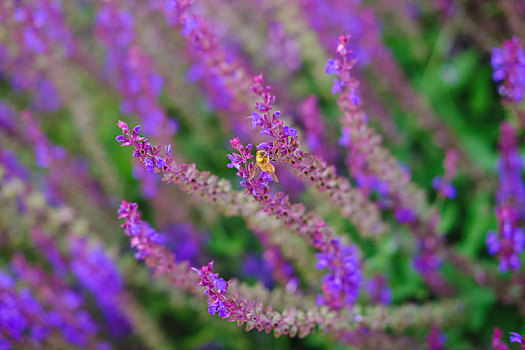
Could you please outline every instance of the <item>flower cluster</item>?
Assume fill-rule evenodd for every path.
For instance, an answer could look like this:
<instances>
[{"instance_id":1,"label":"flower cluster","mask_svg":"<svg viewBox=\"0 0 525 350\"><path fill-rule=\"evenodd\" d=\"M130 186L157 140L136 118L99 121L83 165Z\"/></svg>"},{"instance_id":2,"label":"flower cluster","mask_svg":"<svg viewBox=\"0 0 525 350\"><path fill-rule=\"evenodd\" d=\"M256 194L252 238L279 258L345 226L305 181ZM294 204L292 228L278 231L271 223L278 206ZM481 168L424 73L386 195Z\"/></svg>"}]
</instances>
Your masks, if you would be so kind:
<instances>
[{"instance_id":1,"label":"flower cluster","mask_svg":"<svg viewBox=\"0 0 525 350\"><path fill-rule=\"evenodd\" d=\"M513 343L517 343L521 345L522 349L525 349L525 340L523 336L518 333L514 332L510 332L510 342Z\"/></svg>"},{"instance_id":2,"label":"flower cluster","mask_svg":"<svg viewBox=\"0 0 525 350\"><path fill-rule=\"evenodd\" d=\"M140 125L135 126L131 131L127 124L119 120L118 126L122 130L123 134L116 137L116 140L121 143L121 146L133 146L135 149L132 157L138 158L140 163L142 164L148 173L169 172L174 161L172 155L172 149L170 144L164 148L165 157L161 157L161 148L158 146L153 146L146 138L139 136L141 129L142 129Z\"/></svg>"},{"instance_id":3,"label":"flower cluster","mask_svg":"<svg viewBox=\"0 0 525 350\"><path fill-rule=\"evenodd\" d=\"M508 122L504 122L501 126L500 133L500 149L499 172L500 174L499 189L496 196L496 201L500 207L505 206L514 212L518 220L525 218L525 185L521 176L521 173L524 168L523 158L519 153L516 131Z\"/></svg>"},{"instance_id":4,"label":"flower cluster","mask_svg":"<svg viewBox=\"0 0 525 350\"><path fill-rule=\"evenodd\" d=\"M512 212L503 209L497 212L499 227L498 233L491 231L487 234L486 241L488 252L492 255L497 255L500 260L499 268L503 273L510 269L515 270L519 270L521 266L521 255L525 247L525 236L523 228L515 227L515 217L512 216Z\"/></svg>"},{"instance_id":5,"label":"flower cluster","mask_svg":"<svg viewBox=\"0 0 525 350\"><path fill-rule=\"evenodd\" d=\"M359 264L358 250L356 246L347 246L341 243L339 238L334 238L328 244L330 248L325 250L321 253L316 254L318 261L315 268L322 269L328 268L329 272L323 277L322 286L323 294L318 296L317 303L321 305L326 305L335 310L338 310L351 305L356 301L359 294L362 276L361 275Z\"/></svg>"},{"instance_id":6,"label":"flower cluster","mask_svg":"<svg viewBox=\"0 0 525 350\"><path fill-rule=\"evenodd\" d=\"M517 150L516 136L514 130L510 124L504 123L501 128L501 132L500 151L501 155L500 164L500 187L497 196L498 207L496 209L496 215L498 219L498 232L489 232L486 238L486 243L489 253L498 256L500 260L500 271L519 270L521 266L521 255L525 247L525 235L523 229L520 225L521 221L525 218L525 189L521 174L523 167L523 162Z\"/></svg>"},{"instance_id":7,"label":"flower cluster","mask_svg":"<svg viewBox=\"0 0 525 350\"><path fill-rule=\"evenodd\" d=\"M199 286L203 286L207 289L203 292L208 296L208 312L213 315L214 315L218 312L219 317L224 318L228 317L238 308L235 300L231 298L227 298L226 296L230 282L218 277L218 273L212 273L214 261L212 261L206 265L202 266L200 270L193 268L194 271L198 273L201 280Z\"/></svg>"},{"instance_id":8,"label":"flower cluster","mask_svg":"<svg viewBox=\"0 0 525 350\"><path fill-rule=\"evenodd\" d=\"M507 344L502 341L503 332L500 328L494 327L493 332L491 339L492 346L494 350L509 350L509 348Z\"/></svg>"},{"instance_id":9,"label":"flower cluster","mask_svg":"<svg viewBox=\"0 0 525 350\"><path fill-rule=\"evenodd\" d=\"M500 82L499 91L500 95L517 104L523 100L525 88L525 52L518 36L514 36L513 38L504 42L501 48L494 48L492 51L491 63L494 70L493 75L493 81Z\"/></svg>"},{"instance_id":10,"label":"flower cluster","mask_svg":"<svg viewBox=\"0 0 525 350\"><path fill-rule=\"evenodd\" d=\"M382 197L386 196L389 192L390 188L389 183L372 172L367 165L367 161L368 153L372 152L373 147L381 141L365 129L368 121L368 117L362 108L362 100L358 93L359 83L350 73L357 61L352 58L353 51L347 48L350 39L350 35L340 35L337 51L341 58L336 59L328 59L325 70L328 75L335 75L334 84L332 89L332 93L341 93L339 102L345 112L345 117L342 124L342 135L339 140L339 144L348 148L349 152L346 160L349 167L350 173L355 178L360 189L367 195L371 190L375 190Z\"/></svg>"},{"instance_id":11,"label":"flower cluster","mask_svg":"<svg viewBox=\"0 0 525 350\"><path fill-rule=\"evenodd\" d=\"M240 183L247 191L253 195L256 200L260 201L268 198L269 193L271 189L268 185L269 181L273 181L270 175L263 171L260 177L252 177L251 174L254 173L255 169L258 165L253 162L249 162L249 159L253 158L253 155L251 154L252 146L251 144L245 146L240 143L239 138L230 140L230 144L239 153L232 153L227 155L231 162L226 166L229 168L234 168L238 170L236 175L243 179ZM267 144L262 144L257 147L259 149L267 147Z\"/></svg>"}]
</instances>

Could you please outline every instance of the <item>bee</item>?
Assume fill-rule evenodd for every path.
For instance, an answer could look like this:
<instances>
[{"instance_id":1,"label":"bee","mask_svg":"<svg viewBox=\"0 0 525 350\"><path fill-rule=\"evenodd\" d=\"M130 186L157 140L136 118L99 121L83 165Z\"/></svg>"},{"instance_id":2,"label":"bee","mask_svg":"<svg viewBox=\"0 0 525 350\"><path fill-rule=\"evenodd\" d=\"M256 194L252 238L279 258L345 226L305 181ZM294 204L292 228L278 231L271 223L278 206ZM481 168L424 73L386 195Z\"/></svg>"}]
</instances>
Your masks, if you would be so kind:
<instances>
[{"instance_id":1,"label":"bee","mask_svg":"<svg viewBox=\"0 0 525 350\"><path fill-rule=\"evenodd\" d=\"M256 154L256 161L257 165L253 168L250 174L250 180L256 175L256 171L260 173L260 169L261 170L267 173L272 177L273 181L278 182L278 178L275 174L275 168L270 161L270 156L267 150L263 149L259 149Z\"/></svg>"}]
</instances>

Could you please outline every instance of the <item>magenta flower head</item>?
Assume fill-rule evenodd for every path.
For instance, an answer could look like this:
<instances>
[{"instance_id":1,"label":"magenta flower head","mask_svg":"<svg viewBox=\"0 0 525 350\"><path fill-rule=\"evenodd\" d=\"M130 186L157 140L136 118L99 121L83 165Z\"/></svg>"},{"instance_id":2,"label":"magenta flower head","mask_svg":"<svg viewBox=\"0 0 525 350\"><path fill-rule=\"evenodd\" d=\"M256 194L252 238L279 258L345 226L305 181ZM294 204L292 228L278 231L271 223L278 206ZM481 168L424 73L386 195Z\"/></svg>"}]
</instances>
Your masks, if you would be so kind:
<instances>
[{"instance_id":1,"label":"magenta flower head","mask_svg":"<svg viewBox=\"0 0 525 350\"><path fill-rule=\"evenodd\" d=\"M494 350L509 350L508 345L502 341L503 331L496 327L493 329L493 333L491 338L492 346Z\"/></svg>"},{"instance_id":2,"label":"magenta flower head","mask_svg":"<svg viewBox=\"0 0 525 350\"><path fill-rule=\"evenodd\" d=\"M525 85L525 52L522 44L517 36L514 36L513 38L504 42L502 48L493 48L492 53L491 64L494 70L493 79L496 82L501 82L499 88L499 93L508 100L518 104L523 100Z\"/></svg>"}]
</instances>

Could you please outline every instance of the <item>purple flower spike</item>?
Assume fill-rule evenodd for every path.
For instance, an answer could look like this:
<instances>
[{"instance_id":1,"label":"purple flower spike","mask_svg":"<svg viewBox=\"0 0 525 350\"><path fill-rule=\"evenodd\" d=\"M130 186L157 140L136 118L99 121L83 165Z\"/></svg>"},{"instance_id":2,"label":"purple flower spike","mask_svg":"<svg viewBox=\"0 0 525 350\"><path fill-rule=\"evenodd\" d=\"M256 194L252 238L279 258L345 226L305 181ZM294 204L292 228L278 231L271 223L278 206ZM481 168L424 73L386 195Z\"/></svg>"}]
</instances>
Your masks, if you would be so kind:
<instances>
[{"instance_id":1,"label":"purple flower spike","mask_svg":"<svg viewBox=\"0 0 525 350\"><path fill-rule=\"evenodd\" d=\"M494 48L492 51L491 64L494 70L493 79L496 82L501 82L499 88L499 93L509 101L519 104L523 100L525 87L525 52L522 44L516 35L513 38L504 42L501 48Z\"/></svg>"},{"instance_id":2,"label":"purple flower spike","mask_svg":"<svg viewBox=\"0 0 525 350\"><path fill-rule=\"evenodd\" d=\"M500 150L501 158L499 162L500 178L500 186L496 198L497 202L496 215L498 219L498 228L497 233L492 231L488 233L486 240L487 248L490 254L495 255L499 258L499 267L500 271L505 272L509 270L518 271L521 266L521 257L525 244L525 235L522 227L518 226L525 217L525 187L521 175L523 164L521 157L518 152L515 132L511 125L505 122L501 127L501 133Z\"/></svg>"}]
</instances>

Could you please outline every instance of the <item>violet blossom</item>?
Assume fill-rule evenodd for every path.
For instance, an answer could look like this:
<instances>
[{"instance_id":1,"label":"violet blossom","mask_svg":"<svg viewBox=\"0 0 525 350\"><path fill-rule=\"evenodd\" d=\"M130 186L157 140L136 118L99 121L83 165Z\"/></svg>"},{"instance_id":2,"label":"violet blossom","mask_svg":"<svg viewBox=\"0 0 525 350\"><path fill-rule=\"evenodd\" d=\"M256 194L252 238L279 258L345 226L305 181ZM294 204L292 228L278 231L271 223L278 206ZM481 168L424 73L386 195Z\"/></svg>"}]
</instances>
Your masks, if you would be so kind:
<instances>
[{"instance_id":1,"label":"violet blossom","mask_svg":"<svg viewBox=\"0 0 525 350\"><path fill-rule=\"evenodd\" d=\"M510 332L510 342L513 343L517 343L521 345L522 349L525 349L525 340L521 334L514 332Z\"/></svg>"}]
</instances>

